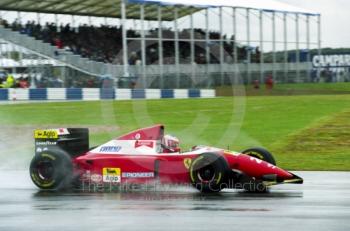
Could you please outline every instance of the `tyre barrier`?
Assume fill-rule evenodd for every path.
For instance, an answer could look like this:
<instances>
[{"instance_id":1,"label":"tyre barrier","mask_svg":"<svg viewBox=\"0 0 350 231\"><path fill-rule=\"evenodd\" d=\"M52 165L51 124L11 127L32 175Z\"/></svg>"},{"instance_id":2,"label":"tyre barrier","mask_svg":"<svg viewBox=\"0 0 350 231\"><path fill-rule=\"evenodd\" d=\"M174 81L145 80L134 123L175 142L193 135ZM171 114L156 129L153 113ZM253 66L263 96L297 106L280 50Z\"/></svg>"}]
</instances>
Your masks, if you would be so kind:
<instances>
[{"instance_id":1,"label":"tyre barrier","mask_svg":"<svg viewBox=\"0 0 350 231\"><path fill-rule=\"evenodd\" d=\"M102 88L52 88L30 89L15 89L11 88L9 89L0 89L0 101L10 101L14 100L25 101L36 101L45 100L49 101L82 100L86 101L89 100L120 100L143 99L175 99L198 98L213 98L217 96L215 90L209 89L124 89Z\"/></svg>"}]
</instances>

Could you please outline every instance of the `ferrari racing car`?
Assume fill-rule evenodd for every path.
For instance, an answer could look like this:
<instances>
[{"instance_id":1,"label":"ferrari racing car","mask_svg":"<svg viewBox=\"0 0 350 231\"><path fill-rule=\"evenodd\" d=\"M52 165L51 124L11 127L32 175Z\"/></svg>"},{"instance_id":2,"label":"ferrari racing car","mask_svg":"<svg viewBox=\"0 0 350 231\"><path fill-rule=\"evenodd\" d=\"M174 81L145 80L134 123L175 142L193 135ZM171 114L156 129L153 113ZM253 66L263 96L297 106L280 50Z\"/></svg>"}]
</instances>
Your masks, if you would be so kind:
<instances>
[{"instance_id":1,"label":"ferrari racing car","mask_svg":"<svg viewBox=\"0 0 350 231\"><path fill-rule=\"evenodd\" d=\"M121 136L96 147L89 147L89 130L84 128L67 128L40 130L34 131L35 143L35 154L30 165L30 176L35 185L43 190L58 190L70 188L80 188L87 184L91 186L99 185L104 187L119 186L125 184L143 185L155 182L161 184L192 185L201 192L217 192L225 188L244 189L250 191L265 191L270 186L285 183L294 183L299 184L303 183L303 179L291 173L276 166L276 162L271 153L262 148L251 148L240 152L236 152L214 147L199 145L193 147L189 152L181 152L178 138L165 134L163 124L140 129Z\"/></svg>"}]
</instances>

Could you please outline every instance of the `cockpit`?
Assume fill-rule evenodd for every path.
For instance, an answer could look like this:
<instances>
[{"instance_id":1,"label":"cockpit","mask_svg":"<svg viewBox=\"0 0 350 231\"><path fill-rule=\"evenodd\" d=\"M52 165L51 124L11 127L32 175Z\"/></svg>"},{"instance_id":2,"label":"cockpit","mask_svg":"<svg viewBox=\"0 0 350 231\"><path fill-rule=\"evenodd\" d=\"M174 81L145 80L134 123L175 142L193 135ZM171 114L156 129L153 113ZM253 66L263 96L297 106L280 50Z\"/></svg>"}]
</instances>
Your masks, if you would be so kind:
<instances>
[{"instance_id":1,"label":"cockpit","mask_svg":"<svg viewBox=\"0 0 350 231\"><path fill-rule=\"evenodd\" d=\"M116 154L144 154L167 153L178 153L181 151L180 147L180 143L178 138L172 135L164 135L164 126L160 125L157 125L152 127L140 129L127 134L122 136L103 145L93 150L95 152L101 153ZM113 147L119 147L117 148L111 148Z\"/></svg>"}]
</instances>

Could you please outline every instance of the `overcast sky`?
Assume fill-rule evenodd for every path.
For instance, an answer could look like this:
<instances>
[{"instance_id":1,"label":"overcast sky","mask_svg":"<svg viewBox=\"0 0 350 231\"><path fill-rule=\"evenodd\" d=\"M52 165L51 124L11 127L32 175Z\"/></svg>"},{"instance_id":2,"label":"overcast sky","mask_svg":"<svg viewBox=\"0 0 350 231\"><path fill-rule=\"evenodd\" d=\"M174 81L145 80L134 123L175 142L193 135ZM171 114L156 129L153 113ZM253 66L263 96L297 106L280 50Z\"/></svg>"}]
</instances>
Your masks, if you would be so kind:
<instances>
[{"instance_id":1,"label":"overcast sky","mask_svg":"<svg viewBox=\"0 0 350 231\"><path fill-rule=\"evenodd\" d=\"M340 47L350 47L350 30L349 26L350 20L350 0L315 0L311 1L301 0L279 0L293 5L317 11L321 13L322 17L322 47L333 47L335 48Z\"/></svg>"}]
</instances>

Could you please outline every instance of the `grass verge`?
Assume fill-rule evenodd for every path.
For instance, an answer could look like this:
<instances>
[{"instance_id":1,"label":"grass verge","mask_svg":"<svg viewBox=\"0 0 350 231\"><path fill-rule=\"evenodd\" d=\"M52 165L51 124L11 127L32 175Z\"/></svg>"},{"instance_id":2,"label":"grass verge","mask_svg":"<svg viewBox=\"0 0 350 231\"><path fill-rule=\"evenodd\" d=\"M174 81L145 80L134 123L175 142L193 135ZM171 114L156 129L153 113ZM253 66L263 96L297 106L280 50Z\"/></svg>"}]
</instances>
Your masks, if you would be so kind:
<instances>
[{"instance_id":1,"label":"grass verge","mask_svg":"<svg viewBox=\"0 0 350 231\"><path fill-rule=\"evenodd\" d=\"M159 123L165 124L168 132L179 137L185 150L194 145L203 144L238 150L254 146L260 146L270 149L275 155L279 165L287 169L300 170L350 170L350 142L348 130L349 122L350 95L315 95L311 96L293 96L227 97L212 99L159 100L82 102L0 105L0 127L6 127L8 132L18 131L17 136L25 133L27 129L39 128L72 126L93 128L91 134L91 146L99 144L128 131L141 127Z\"/></svg>"}]
</instances>

